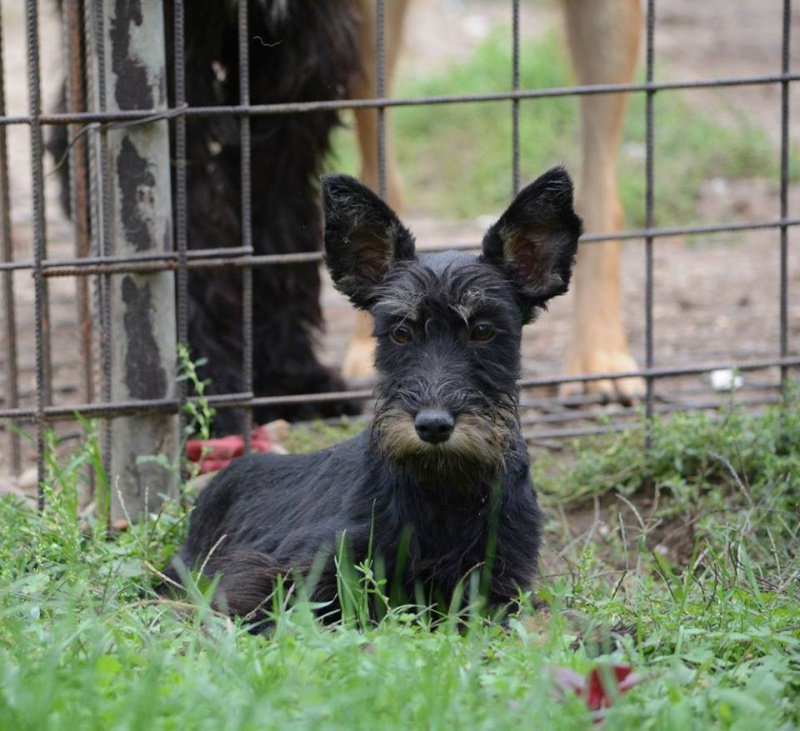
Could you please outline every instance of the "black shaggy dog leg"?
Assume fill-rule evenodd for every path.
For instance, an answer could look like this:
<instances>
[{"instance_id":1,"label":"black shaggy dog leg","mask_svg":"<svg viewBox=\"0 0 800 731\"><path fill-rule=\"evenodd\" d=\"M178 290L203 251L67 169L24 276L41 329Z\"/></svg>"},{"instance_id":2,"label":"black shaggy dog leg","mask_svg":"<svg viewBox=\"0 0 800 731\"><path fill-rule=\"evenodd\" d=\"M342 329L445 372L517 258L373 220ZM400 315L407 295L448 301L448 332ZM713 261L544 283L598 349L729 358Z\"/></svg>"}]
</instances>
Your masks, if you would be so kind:
<instances>
[{"instance_id":1,"label":"black shaggy dog leg","mask_svg":"<svg viewBox=\"0 0 800 731\"><path fill-rule=\"evenodd\" d=\"M250 104L257 105L290 102L323 101L344 98L360 73L357 42L359 19L354 0L248 0ZM252 244L254 256L319 251L322 241L318 178L338 116L335 110L299 114L251 115ZM319 266L313 262L287 265L258 267L253 270L253 390L256 397L345 390L341 376L321 364L314 350L322 325ZM189 117L186 121L188 245L192 250L242 246L242 183L240 125L236 116ZM189 271L189 342L193 359L208 359L199 376L212 380L208 394L243 393L243 292L241 271L232 267ZM227 0L192 0L185 9L185 96L190 108L239 105L238 3ZM334 403L255 408L254 421L261 423L277 418L297 420L359 412L353 402ZM242 432L243 412L220 409L214 425L215 434ZM47 144L56 161L63 159L67 148L66 127L57 125ZM168 68L171 74L174 3L164 2ZM68 165L61 167L63 207L69 211ZM174 81L169 79L170 95L174 105Z\"/></svg>"},{"instance_id":2,"label":"black shaggy dog leg","mask_svg":"<svg viewBox=\"0 0 800 731\"><path fill-rule=\"evenodd\" d=\"M343 98L360 71L356 40L358 20L352 0L250 0L250 100L253 105ZM252 241L255 255L316 251L321 247L322 236L317 179L339 116L332 110L309 113L251 116ZM345 390L341 377L320 364L315 354L315 340L323 325L320 303L320 275L317 263L257 267L253 272L253 387L256 397ZM241 156L239 123L234 117L187 119L188 236L191 247L239 246L241 242ZM244 390L241 380L242 283L238 270L191 270L190 275L190 342L194 356L208 358L208 365L200 374L212 378L214 393ZM186 87L189 106L239 104L237 4L218 0L195 0L186 18ZM261 423L277 418L306 419L358 411L351 402L255 408L255 421ZM241 413L221 411L215 424L217 433L241 432Z\"/></svg>"},{"instance_id":3,"label":"black shaggy dog leg","mask_svg":"<svg viewBox=\"0 0 800 731\"><path fill-rule=\"evenodd\" d=\"M324 177L325 258L336 286L359 308L368 309L376 320L378 381L376 415L369 430L333 448L307 455L249 455L220 472L197 500L186 542L169 571L177 578L179 565L221 577L217 605L252 620L274 588L278 576L306 575L312 565L322 566L322 573L310 596L335 614L338 601L334 553L341 541L355 565L372 557L386 578L385 595L398 604L422 602L448 610L465 581L475 581L489 608L501 611L532 585L538 561L541 515L531 483L527 451L519 426L516 382L520 373L521 330L549 300L567 290L582 223L572 209L572 186L566 171L557 167L523 190L486 234L480 257L456 252L417 254L413 237L386 204L356 180L340 175Z\"/></svg>"}]
</instances>

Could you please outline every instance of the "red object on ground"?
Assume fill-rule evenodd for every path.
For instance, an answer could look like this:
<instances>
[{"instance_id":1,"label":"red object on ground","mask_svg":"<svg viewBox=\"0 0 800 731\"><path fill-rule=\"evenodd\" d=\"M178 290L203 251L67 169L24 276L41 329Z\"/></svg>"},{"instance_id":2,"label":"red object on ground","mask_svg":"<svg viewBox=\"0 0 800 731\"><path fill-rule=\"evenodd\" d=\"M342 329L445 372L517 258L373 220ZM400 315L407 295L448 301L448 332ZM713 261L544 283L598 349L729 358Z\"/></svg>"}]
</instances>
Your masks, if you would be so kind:
<instances>
[{"instance_id":1,"label":"red object on ground","mask_svg":"<svg viewBox=\"0 0 800 731\"><path fill-rule=\"evenodd\" d=\"M643 677L633 672L633 667L625 665L607 665L600 667L595 667L585 676L566 668L559 667L555 668L554 675L555 682L559 689L572 691L585 700L590 711L599 711L610 706L618 696L641 682Z\"/></svg>"},{"instance_id":2,"label":"red object on ground","mask_svg":"<svg viewBox=\"0 0 800 731\"><path fill-rule=\"evenodd\" d=\"M227 437L205 440L189 440L186 445L185 453L187 460L200 463L199 473L203 474L220 470L244 454L244 437L240 435L232 435ZM254 429L251 433L251 451L264 453L275 451L274 446L270 440L267 430L262 426Z\"/></svg>"}]
</instances>

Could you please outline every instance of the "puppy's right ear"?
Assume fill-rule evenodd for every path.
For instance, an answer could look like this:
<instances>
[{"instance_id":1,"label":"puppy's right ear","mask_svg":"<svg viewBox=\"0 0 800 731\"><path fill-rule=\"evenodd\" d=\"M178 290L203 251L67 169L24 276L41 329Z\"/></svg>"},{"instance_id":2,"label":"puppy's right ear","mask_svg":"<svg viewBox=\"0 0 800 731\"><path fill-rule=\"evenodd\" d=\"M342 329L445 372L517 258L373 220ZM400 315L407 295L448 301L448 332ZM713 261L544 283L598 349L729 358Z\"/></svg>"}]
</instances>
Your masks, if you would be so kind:
<instances>
[{"instance_id":1,"label":"puppy's right ear","mask_svg":"<svg viewBox=\"0 0 800 731\"><path fill-rule=\"evenodd\" d=\"M366 186L350 176L338 174L328 174L321 176L325 225L324 236L324 258L336 288L348 297L357 308L368 309L374 300L375 290L395 262L415 259L414 239L392 210Z\"/></svg>"}]
</instances>

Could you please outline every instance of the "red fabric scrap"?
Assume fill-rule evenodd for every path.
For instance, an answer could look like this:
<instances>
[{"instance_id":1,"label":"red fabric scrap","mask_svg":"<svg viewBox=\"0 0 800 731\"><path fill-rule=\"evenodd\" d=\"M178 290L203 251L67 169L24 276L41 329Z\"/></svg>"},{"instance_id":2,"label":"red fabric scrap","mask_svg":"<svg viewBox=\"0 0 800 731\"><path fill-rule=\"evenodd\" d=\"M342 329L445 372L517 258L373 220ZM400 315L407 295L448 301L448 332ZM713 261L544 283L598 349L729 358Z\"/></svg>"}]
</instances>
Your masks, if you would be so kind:
<instances>
[{"instance_id":1,"label":"red fabric scrap","mask_svg":"<svg viewBox=\"0 0 800 731\"><path fill-rule=\"evenodd\" d=\"M554 668L554 679L558 688L563 691L569 690L584 699L590 711L599 711L610 706L618 696L641 682L643 677L633 672L632 666L614 664L594 667L584 676L567 668L559 667Z\"/></svg>"}]
</instances>

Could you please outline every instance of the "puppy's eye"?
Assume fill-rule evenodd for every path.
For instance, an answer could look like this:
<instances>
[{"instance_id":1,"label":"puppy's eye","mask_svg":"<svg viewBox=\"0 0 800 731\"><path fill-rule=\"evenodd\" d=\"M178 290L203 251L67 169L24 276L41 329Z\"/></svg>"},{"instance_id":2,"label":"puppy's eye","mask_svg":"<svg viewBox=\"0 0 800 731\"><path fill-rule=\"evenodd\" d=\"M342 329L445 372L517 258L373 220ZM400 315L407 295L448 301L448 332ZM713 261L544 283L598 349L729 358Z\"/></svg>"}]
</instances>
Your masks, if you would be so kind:
<instances>
[{"instance_id":1,"label":"puppy's eye","mask_svg":"<svg viewBox=\"0 0 800 731\"><path fill-rule=\"evenodd\" d=\"M407 326L403 325L399 325L393 329L391 333L391 337L394 342L398 344L404 344L410 342L413 338L413 331Z\"/></svg>"},{"instance_id":2,"label":"puppy's eye","mask_svg":"<svg viewBox=\"0 0 800 731\"><path fill-rule=\"evenodd\" d=\"M472 329L470 335L471 340L481 342L485 342L491 339L494 335L495 331L493 326L488 323L477 323Z\"/></svg>"}]
</instances>

